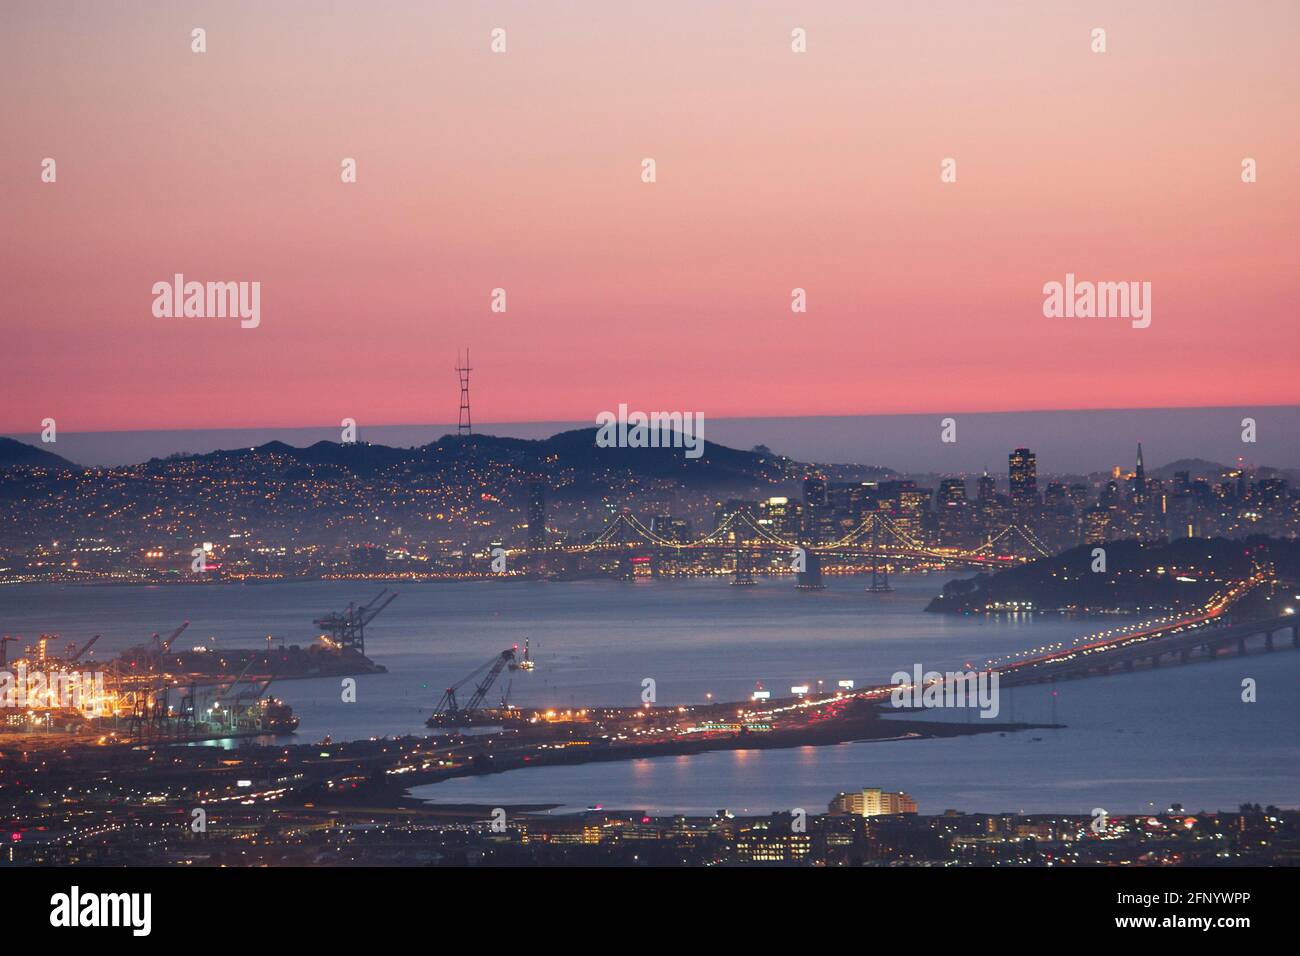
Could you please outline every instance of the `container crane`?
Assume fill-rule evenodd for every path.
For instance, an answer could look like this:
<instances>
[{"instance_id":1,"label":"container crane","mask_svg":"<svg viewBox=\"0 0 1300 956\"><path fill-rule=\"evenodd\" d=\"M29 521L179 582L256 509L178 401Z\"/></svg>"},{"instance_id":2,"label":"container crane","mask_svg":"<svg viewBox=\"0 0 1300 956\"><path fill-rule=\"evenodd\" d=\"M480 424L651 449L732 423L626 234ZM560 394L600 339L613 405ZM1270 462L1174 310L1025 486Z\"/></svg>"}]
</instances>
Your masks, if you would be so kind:
<instances>
[{"instance_id":1,"label":"container crane","mask_svg":"<svg viewBox=\"0 0 1300 956\"><path fill-rule=\"evenodd\" d=\"M169 651L175 639L188 628L190 622L187 620L182 623L182 625L177 628L163 641L159 645L159 649L155 657L160 658ZM158 635L156 633L153 638L157 639Z\"/></svg>"},{"instance_id":2,"label":"container crane","mask_svg":"<svg viewBox=\"0 0 1300 956\"><path fill-rule=\"evenodd\" d=\"M435 710L426 723L430 727L467 725L474 721L475 712L482 703L500 674L515 658L517 647L512 647L504 650L445 691ZM472 695L463 707L459 704L457 693L462 687L481 676Z\"/></svg>"},{"instance_id":3,"label":"container crane","mask_svg":"<svg viewBox=\"0 0 1300 956\"><path fill-rule=\"evenodd\" d=\"M531 671L535 669L535 663L530 655L529 639L525 639L524 648L522 659L511 662L509 666L512 671L520 670L527 671Z\"/></svg>"},{"instance_id":4,"label":"container crane","mask_svg":"<svg viewBox=\"0 0 1300 956\"><path fill-rule=\"evenodd\" d=\"M75 663L99 640L101 635L96 634L85 644L79 650L75 650L70 646L67 660L69 664Z\"/></svg>"},{"instance_id":5,"label":"container crane","mask_svg":"<svg viewBox=\"0 0 1300 956\"><path fill-rule=\"evenodd\" d=\"M333 612L313 621L314 625L320 628L329 635L332 642L342 649L353 649L365 655L364 628L398 596L396 592L388 596L386 600L380 601L388 592L385 588L368 604L358 606L350 602L343 613Z\"/></svg>"},{"instance_id":6,"label":"container crane","mask_svg":"<svg viewBox=\"0 0 1300 956\"><path fill-rule=\"evenodd\" d=\"M170 648L173 642L189 625L189 621L184 621L182 625L173 631L164 642L158 633L154 633L148 643L130 648L122 654L122 659L133 667L143 664L150 669L156 668L162 657Z\"/></svg>"}]
</instances>

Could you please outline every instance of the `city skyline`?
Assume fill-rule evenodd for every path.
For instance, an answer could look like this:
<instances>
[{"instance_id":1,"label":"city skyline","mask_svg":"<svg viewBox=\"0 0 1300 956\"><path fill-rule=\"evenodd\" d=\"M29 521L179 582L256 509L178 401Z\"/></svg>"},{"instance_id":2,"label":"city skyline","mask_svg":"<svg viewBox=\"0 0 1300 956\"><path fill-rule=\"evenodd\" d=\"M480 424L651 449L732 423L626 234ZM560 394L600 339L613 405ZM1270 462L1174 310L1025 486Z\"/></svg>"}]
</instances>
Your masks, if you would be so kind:
<instances>
[{"instance_id":1,"label":"city skyline","mask_svg":"<svg viewBox=\"0 0 1300 956\"><path fill-rule=\"evenodd\" d=\"M10 500L0 512L7 582L111 580L120 583L340 579L463 580L505 573L505 555L513 555L512 573L559 580L735 573L736 583L752 583L753 574L784 574L790 549L806 549L814 564L799 568L799 586L820 589L822 571L872 574L872 587L887 590L889 569L948 570L961 565L994 569L1127 539L1161 549L1207 539L1271 535L1292 540L1300 524L1296 474L1264 466L1227 467L1196 460L1147 471L1143 446L1137 442L1128 465L1072 476L1040 470L1037 452L1022 445L1005 453L1006 471L911 476L874 467L800 462L757 448L748 452L713 446L714 457L680 458L682 449L605 449L583 437L591 431L564 433L536 443L466 433L414 448L322 442L302 449L279 443L197 456L176 456L114 469L67 469L48 457L9 465ZM191 552L201 545L205 566L187 574Z\"/></svg>"},{"instance_id":2,"label":"city skyline","mask_svg":"<svg viewBox=\"0 0 1300 956\"><path fill-rule=\"evenodd\" d=\"M939 902L957 903L957 935L1047 938L1080 927L1234 929L1269 920L1282 897L1275 871L1300 864L1300 384L1295 367L1300 193L1300 0L822 0L608 2L223 0L11 0L0 14L0 323L6 348L0 418L0 871L17 871L19 924L191 942L202 900L219 926L250 901L278 917L269 943L330 941L429 910L440 868L709 868L720 913L743 889L726 868L839 868L904 926L932 927ZM559 882L555 905L524 890L499 903L520 926L591 896ZM621 906L629 913L683 909L661 893Z\"/></svg>"}]
</instances>

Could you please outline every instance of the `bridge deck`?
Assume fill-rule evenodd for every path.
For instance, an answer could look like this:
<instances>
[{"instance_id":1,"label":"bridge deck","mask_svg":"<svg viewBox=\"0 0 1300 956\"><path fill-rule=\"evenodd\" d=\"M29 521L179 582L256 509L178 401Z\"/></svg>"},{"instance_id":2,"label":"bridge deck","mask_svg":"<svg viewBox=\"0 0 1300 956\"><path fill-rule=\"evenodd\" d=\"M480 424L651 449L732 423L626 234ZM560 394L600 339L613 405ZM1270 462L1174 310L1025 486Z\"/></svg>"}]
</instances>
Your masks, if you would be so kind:
<instances>
[{"instance_id":1,"label":"bridge deck","mask_svg":"<svg viewBox=\"0 0 1300 956\"><path fill-rule=\"evenodd\" d=\"M1125 637L1110 643L1066 650L1035 660L998 667L1000 682L1008 686L1078 677L1119 667L1131 667L1142 660L1158 667L1161 658L1176 654L1180 660L1189 660L1198 650L1205 656L1213 656L1224 647L1236 645L1240 653L1245 653L1245 640L1264 634L1268 645L1272 649L1272 635L1280 631L1291 631L1291 640L1282 647L1300 648L1300 619L1291 614L1279 617L1233 624L1209 624L1202 626L1171 625L1172 633Z\"/></svg>"}]
</instances>

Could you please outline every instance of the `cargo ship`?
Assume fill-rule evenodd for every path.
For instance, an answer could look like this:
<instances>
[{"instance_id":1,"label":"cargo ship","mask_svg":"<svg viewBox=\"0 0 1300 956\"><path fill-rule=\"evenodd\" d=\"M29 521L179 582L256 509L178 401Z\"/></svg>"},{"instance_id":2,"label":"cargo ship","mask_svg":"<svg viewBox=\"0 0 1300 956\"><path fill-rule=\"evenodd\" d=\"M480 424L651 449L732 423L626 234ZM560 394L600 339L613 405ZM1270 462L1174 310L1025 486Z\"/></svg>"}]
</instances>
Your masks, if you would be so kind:
<instances>
[{"instance_id":1,"label":"cargo ship","mask_svg":"<svg viewBox=\"0 0 1300 956\"><path fill-rule=\"evenodd\" d=\"M158 669L167 677L178 683L226 680L241 675L250 680L274 679L278 680L336 676L347 676L386 672L386 668L374 662L354 648L331 646L325 643L314 643L304 648L297 644L266 649L218 649L199 646L186 651L169 652L156 659ZM142 664L133 658L128 665L137 669Z\"/></svg>"},{"instance_id":2,"label":"cargo ship","mask_svg":"<svg viewBox=\"0 0 1300 956\"><path fill-rule=\"evenodd\" d=\"M188 650L174 650L173 644L190 622L185 622L165 640L154 634L150 643L128 649L116 659L116 666L123 676L159 674L172 684L213 683L238 677L250 680L279 680L386 673L386 668L365 656L364 628L397 596L384 590L366 605L349 604L343 612L331 612L312 621L321 631L315 642L304 646L297 644L272 646L268 637L266 648L232 648L198 645Z\"/></svg>"},{"instance_id":3,"label":"cargo ship","mask_svg":"<svg viewBox=\"0 0 1300 956\"><path fill-rule=\"evenodd\" d=\"M260 721L262 732L272 734L292 734L300 724L300 718L294 714L290 706L277 698L264 698L259 702L261 711Z\"/></svg>"}]
</instances>

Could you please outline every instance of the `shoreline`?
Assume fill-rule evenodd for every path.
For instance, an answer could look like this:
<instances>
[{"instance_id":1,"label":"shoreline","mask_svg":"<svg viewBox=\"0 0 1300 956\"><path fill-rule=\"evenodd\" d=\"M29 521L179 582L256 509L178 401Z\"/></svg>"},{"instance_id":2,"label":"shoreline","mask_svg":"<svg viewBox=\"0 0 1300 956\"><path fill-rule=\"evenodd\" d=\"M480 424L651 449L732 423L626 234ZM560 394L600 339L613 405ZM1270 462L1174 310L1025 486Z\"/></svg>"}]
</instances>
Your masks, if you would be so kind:
<instances>
[{"instance_id":1,"label":"shoreline","mask_svg":"<svg viewBox=\"0 0 1300 956\"><path fill-rule=\"evenodd\" d=\"M867 716L837 721L838 725L810 732L805 728L765 733L736 734L724 739L704 739L697 741L666 741L604 749L569 748L544 754L493 756L482 762L471 762L449 771L432 771L425 775L428 779L405 781L400 784L372 783L361 793L328 802L346 806L354 800L371 803L377 794L387 791L389 804L396 805L403 800L424 800L429 798L411 796L412 787L432 786L452 779L503 773L535 767L568 766L695 755L723 751L774 750L827 746L849 743L953 738L993 732L1006 733L1042 729L1062 729L1064 724L1000 723L987 726L923 721L889 720L874 712Z\"/></svg>"}]
</instances>

